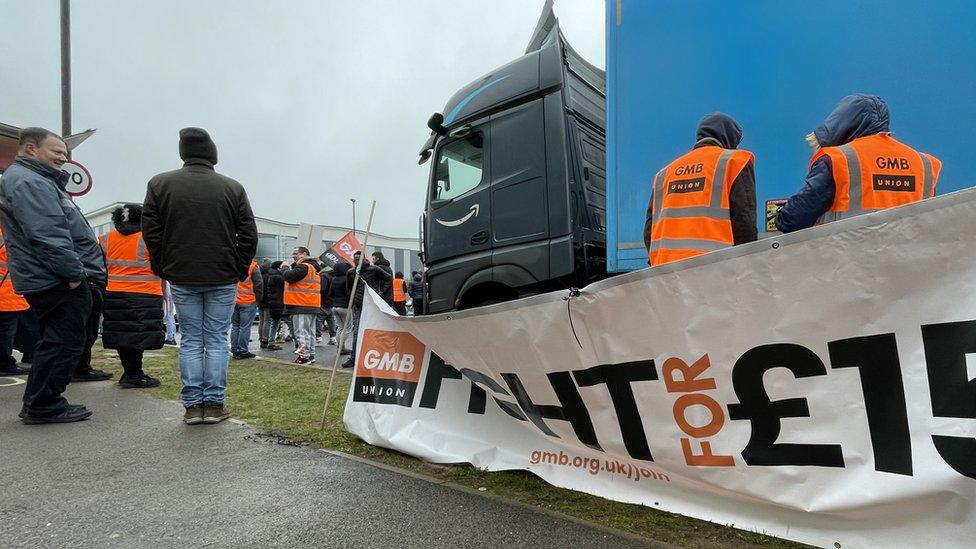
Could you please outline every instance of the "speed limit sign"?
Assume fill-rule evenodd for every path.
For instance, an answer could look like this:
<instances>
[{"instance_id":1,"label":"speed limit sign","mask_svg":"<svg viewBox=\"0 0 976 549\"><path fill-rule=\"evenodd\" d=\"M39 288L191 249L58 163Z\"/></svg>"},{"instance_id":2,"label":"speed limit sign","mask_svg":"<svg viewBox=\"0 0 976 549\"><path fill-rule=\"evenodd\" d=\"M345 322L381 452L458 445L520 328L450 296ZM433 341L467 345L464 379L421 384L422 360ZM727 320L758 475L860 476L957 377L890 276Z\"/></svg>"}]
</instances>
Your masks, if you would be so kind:
<instances>
[{"instance_id":1,"label":"speed limit sign","mask_svg":"<svg viewBox=\"0 0 976 549\"><path fill-rule=\"evenodd\" d=\"M68 160L63 164L61 169L65 171L69 174L68 180L65 189L68 194L74 197L82 196L88 193L92 188L92 177L89 171L81 164L72 160Z\"/></svg>"}]
</instances>

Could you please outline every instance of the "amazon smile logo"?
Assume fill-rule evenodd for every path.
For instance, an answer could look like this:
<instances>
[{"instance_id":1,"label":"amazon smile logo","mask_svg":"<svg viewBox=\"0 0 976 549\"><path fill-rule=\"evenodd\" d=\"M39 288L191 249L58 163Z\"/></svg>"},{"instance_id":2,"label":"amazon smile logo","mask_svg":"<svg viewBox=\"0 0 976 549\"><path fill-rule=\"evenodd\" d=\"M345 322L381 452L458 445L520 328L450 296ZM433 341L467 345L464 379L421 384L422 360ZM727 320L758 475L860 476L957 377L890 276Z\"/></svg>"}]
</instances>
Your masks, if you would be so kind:
<instances>
[{"instance_id":1,"label":"amazon smile logo","mask_svg":"<svg viewBox=\"0 0 976 549\"><path fill-rule=\"evenodd\" d=\"M464 223L473 217L477 217L480 211L480 204L474 204L470 209L469 213L468 213L463 217L459 219L450 221L445 221L435 218L435 221L440 224L447 227L455 227L460 225Z\"/></svg>"}]
</instances>

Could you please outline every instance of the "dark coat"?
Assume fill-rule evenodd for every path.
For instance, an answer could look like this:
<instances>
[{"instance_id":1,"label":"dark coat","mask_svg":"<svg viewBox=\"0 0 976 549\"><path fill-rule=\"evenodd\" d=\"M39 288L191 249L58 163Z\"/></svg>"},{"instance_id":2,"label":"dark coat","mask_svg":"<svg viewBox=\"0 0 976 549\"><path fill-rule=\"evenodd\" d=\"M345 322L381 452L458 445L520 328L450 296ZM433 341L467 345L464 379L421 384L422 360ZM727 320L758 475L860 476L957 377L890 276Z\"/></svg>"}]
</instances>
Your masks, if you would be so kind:
<instances>
[{"instance_id":1,"label":"dark coat","mask_svg":"<svg viewBox=\"0 0 976 549\"><path fill-rule=\"evenodd\" d=\"M422 275L418 274L413 275L411 282L408 285L408 292L413 300L422 302L424 298L424 288Z\"/></svg>"},{"instance_id":2,"label":"dark coat","mask_svg":"<svg viewBox=\"0 0 976 549\"><path fill-rule=\"evenodd\" d=\"M251 280L256 302L260 308L260 304L264 299L264 276L259 268L256 268L251 274Z\"/></svg>"},{"instance_id":3,"label":"dark coat","mask_svg":"<svg viewBox=\"0 0 976 549\"><path fill-rule=\"evenodd\" d=\"M265 299L269 312L273 318L280 318L284 312L284 280L280 271L276 269L268 269L268 276L265 287Z\"/></svg>"},{"instance_id":4,"label":"dark coat","mask_svg":"<svg viewBox=\"0 0 976 549\"><path fill-rule=\"evenodd\" d=\"M393 281L393 271L390 262L384 258L375 263L375 266L387 272L391 277L387 280L381 280L377 291L380 295L387 303L392 305L393 301L393 291L392 287Z\"/></svg>"},{"instance_id":5,"label":"dark coat","mask_svg":"<svg viewBox=\"0 0 976 549\"><path fill-rule=\"evenodd\" d=\"M349 297L350 293L346 283L347 274L350 269L350 265L344 262L339 262L333 268L333 282L330 290L333 307L346 308L349 306Z\"/></svg>"},{"instance_id":6,"label":"dark coat","mask_svg":"<svg viewBox=\"0 0 976 549\"><path fill-rule=\"evenodd\" d=\"M858 138L889 131L889 111L883 100L876 96L856 94L843 98L837 106L828 116L823 124L813 131L821 147L832 147L845 144ZM811 227L833 204L835 192L835 185L830 157L825 155L818 159L810 167L803 187L778 210L776 217L776 225L779 230L785 233Z\"/></svg>"},{"instance_id":7,"label":"dark coat","mask_svg":"<svg viewBox=\"0 0 976 549\"><path fill-rule=\"evenodd\" d=\"M149 180L142 221L143 237L150 252L153 270L159 276L176 285L224 285L239 282L246 278L250 262L256 253L258 238L256 224L246 192L240 183L215 172L212 162L199 158L189 158L181 169L157 175Z\"/></svg>"},{"instance_id":8,"label":"dark coat","mask_svg":"<svg viewBox=\"0 0 976 549\"><path fill-rule=\"evenodd\" d=\"M391 273L381 267L372 265L364 264L360 271L361 280L356 289L356 293L353 303L355 308L362 308L366 284L370 287L378 294L382 295L383 283L391 284L393 277ZM355 279L356 269L350 268L347 273L346 280L346 287L351 292Z\"/></svg>"},{"instance_id":9,"label":"dark coat","mask_svg":"<svg viewBox=\"0 0 976 549\"><path fill-rule=\"evenodd\" d=\"M266 265L260 268L260 273L262 280L262 287L264 288L264 292L262 293L261 298L258 302L259 308L269 308L269 296L267 288L268 288L268 282L269 278L270 266Z\"/></svg>"},{"instance_id":10,"label":"dark coat","mask_svg":"<svg viewBox=\"0 0 976 549\"><path fill-rule=\"evenodd\" d=\"M15 291L22 294L35 293L83 280L104 284L107 280L105 259L93 230L78 207L64 191L67 174L27 156L18 156L0 179L0 217L4 230L4 237L9 254L10 276Z\"/></svg>"},{"instance_id":11,"label":"dark coat","mask_svg":"<svg viewBox=\"0 0 976 549\"><path fill-rule=\"evenodd\" d=\"M320 273L321 295L321 307L324 309L331 309L334 305L331 290L333 283L333 276L329 273L324 271Z\"/></svg>"},{"instance_id":12,"label":"dark coat","mask_svg":"<svg viewBox=\"0 0 976 549\"><path fill-rule=\"evenodd\" d=\"M104 299L102 338L104 347L110 349L155 350L163 347L165 336L163 297L159 296L139 293L106 291ZM131 235L139 232L139 223L135 222L116 222L116 228L122 235Z\"/></svg>"},{"instance_id":13,"label":"dark coat","mask_svg":"<svg viewBox=\"0 0 976 549\"><path fill-rule=\"evenodd\" d=\"M736 245L757 240L756 193L755 172L753 163L749 162L732 183L729 196L729 213L733 236L733 242ZM743 135L741 127L734 119L722 113L713 113L704 117L700 122L696 132L696 142L693 148L708 146L719 146L725 149L736 149L740 143ZM645 248L650 247L651 237L653 203L649 201L646 212L644 235Z\"/></svg>"}]
</instances>

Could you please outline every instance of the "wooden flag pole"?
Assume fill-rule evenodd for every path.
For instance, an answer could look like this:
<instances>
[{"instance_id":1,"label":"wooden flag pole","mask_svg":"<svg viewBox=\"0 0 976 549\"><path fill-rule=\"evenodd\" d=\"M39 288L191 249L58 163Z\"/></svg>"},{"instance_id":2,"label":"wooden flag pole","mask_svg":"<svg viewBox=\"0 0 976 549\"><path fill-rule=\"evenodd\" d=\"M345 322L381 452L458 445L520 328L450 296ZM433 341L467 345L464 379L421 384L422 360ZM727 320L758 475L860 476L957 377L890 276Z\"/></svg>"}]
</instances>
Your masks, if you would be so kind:
<instances>
[{"instance_id":1,"label":"wooden flag pole","mask_svg":"<svg viewBox=\"0 0 976 549\"><path fill-rule=\"evenodd\" d=\"M342 355L341 352L344 348L344 340L353 316L353 304L360 281L362 264L365 257L365 249L368 242L371 230L371 225L376 205L376 201L374 200L371 207L362 247L360 260L355 267L356 268L354 282L350 296L346 315L337 342L336 356L331 373L329 381L319 429L324 429L328 413L328 407L333 389L335 376ZM352 360L356 360L355 353L357 349L353 349Z\"/></svg>"}]
</instances>

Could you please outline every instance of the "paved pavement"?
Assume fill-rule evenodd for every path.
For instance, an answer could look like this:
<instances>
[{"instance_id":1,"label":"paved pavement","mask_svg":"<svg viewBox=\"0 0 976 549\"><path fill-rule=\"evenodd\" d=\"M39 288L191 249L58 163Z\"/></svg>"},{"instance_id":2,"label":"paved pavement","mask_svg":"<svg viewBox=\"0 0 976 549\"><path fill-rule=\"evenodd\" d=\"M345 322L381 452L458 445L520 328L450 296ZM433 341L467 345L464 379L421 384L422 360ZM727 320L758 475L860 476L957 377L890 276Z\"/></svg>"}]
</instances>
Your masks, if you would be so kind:
<instances>
[{"instance_id":1,"label":"paved pavement","mask_svg":"<svg viewBox=\"0 0 976 549\"><path fill-rule=\"evenodd\" d=\"M530 547L534 548L641 547L639 542L564 519L306 447L283 446L245 425L228 421L217 425L184 426L181 405L118 388L113 382L73 384L66 393L70 401L87 404L94 412L92 419L77 424L25 426L16 418L24 385L4 386L14 378L0 378L0 547L258 547Z\"/></svg>"},{"instance_id":2,"label":"paved pavement","mask_svg":"<svg viewBox=\"0 0 976 549\"><path fill-rule=\"evenodd\" d=\"M257 327L252 327L252 335L249 350L262 358L267 358L291 362L298 356L293 353L295 346L294 342L283 342L278 344L283 348L279 351L269 351L265 349L260 349ZM329 338L326 332L321 341L316 344L316 363L308 366L310 367L331 369L333 365L338 348L337 346L328 344ZM341 356L340 364L346 360L347 356ZM348 348L352 345L348 341L345 346Z\"/></svg>"}]
</instances>

